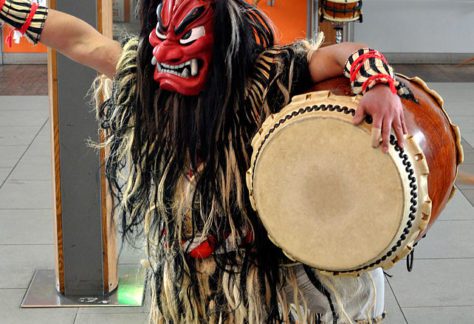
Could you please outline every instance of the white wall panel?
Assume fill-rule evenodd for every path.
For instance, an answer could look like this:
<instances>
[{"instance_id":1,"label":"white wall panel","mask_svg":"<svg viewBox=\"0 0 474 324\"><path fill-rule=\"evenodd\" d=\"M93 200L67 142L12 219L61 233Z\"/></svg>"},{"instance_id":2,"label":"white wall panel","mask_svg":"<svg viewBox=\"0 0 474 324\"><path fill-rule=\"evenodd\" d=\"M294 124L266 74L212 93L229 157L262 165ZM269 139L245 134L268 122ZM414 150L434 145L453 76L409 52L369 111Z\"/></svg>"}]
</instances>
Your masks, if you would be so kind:
<instances>
[{"instance_id":1,"label":"white wall panel","mask_svg":"<svg viewBox=\"0 0 474 324\"><path fill-rule=\"evenodd\" d=\"M364 42L387 53L474 53L474 0L363 0L364 23L356 23L354 27L354 40Z\"/></svg>"}]
</instances>

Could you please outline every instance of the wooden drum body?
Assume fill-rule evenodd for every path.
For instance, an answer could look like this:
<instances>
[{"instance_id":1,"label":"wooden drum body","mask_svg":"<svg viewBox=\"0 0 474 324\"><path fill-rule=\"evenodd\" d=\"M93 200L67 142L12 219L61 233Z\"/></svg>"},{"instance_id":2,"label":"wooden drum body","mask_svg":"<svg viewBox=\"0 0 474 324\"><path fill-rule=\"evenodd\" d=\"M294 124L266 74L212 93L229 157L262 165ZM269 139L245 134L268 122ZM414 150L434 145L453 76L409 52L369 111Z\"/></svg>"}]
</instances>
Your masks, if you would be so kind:
<instances>
[{"instance_id":1,"label":"wooden drum body","mask_svg":"<svg viewBox=\"0 0 474 324\"><path fill-rule=\"evenodd\" d=\"M442 107L442 99L418 79L404 80L413 91L419 103L403 100L408 131L404 151L399 148L393 135L388 155L371 147L371 125L367 123L354 127L351 122L359 99L350 95L349 82L341 77L318 85L316 90L324 90L294 97L291 103L280 112L268 118L252 142L253 149L252 162L247 178L252 203L273 241L291 258L327 273L353 275L378 267L389 268L411 251L413 246L437 217L452 193L458 165L462 160L459 131L450 121Z\"/></svg>"},{"instance_id":2,"label":"wooden drum body","mask_svg":"<svg viewBox=\"0 0 474 324\"><path fill-rule=\"evenodd\" d=\"M361 11L362 5L362 1L358 0L323 0L321 3L320 15L322 20L326 20L334 22L340 22L340 23L356 21L362 21L362 15Z\"/></svg>"}]
</instances>

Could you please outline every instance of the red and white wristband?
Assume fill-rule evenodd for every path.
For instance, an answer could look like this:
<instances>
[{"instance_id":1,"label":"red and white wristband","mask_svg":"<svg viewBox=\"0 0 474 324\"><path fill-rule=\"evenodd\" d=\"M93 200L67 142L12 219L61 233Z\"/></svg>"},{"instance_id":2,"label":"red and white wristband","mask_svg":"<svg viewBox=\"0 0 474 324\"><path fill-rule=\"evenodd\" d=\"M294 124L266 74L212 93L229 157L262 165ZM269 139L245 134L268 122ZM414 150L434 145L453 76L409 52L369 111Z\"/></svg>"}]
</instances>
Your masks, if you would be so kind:
<instances>
[{"instance_id":1,"label":"red and white wristband","mask_svg":"<svg viewBox=\"0 0 474 324\"><path fill-rule=\"evenodd\" d=\"M48 11L47 7L40 6L36 3L28 0L0 0L0 20L3 21L9 25L14 29L7 38L7 42L11 47L14 31L18 31L22 36L26 36L30 41L36 44L39 40L47 17Z\"/></svg>"},{"instance_id":2,"label":"red and white wristband","mask_svg":"<svg viewBox=\"0 0 474 324\"><path fill-rule=\"evenodd\" d=\"M393 93L398 95L403 98L414 100L412 91L401 82L396 79L393 69L388 63L384 56L379 52L373 49L368 48L364 48L353 53L347 60L344 70L344 75L350 79L352 89L354 94L363 94L379 84L384 84L388 86Z\"/></svg>"}]
</instances>

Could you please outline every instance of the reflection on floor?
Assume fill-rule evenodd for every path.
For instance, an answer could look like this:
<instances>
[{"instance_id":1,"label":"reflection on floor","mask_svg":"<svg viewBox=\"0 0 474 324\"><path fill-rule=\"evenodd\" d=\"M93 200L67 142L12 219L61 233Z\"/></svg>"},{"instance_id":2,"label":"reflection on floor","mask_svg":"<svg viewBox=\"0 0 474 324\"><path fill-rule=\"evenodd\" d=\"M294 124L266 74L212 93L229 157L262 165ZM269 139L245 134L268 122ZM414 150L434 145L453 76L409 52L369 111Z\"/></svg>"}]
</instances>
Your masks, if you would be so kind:
<instances>
[{"instance_id":1,"label":"reflection on floor","mask_svg":"<svg viewBox=\"0 0 474 324\"><path fill-rule=\"evenodd\" d=\"M48 95L48 90L47 65L0 65L0 95L12 96L23 95L30 95L28 96L40 95L44 96Z\"/></svg>"},{"instance_id":2,"label":"reflection on floor","mask_svg":"<svg viewBox=\"0 0 474 324\"><path fill-rule=\"evenodd\" d=\"M47 74L47 69L46 65L0 65L0 95L48 95ZM395 71L408 76L417 76L423 79L427 82L474 82L474 64L460 65L433 65L429 64L421 65L394 65Z\"/></svg>"},{"instance_id":3,"label":"reflection on floor","mask_svg":"<svg viewBox=\"0 0 474 324\"><path fill-rule=\"evenodd\" d=\"M146 323L149 305L142 308L21 309L19 305L35 269L54 268L53 229L51 203L50 146L47 88L44 66L0 67L0 272L0 305L1 323L9 324L26 323L44 324L89 323ZM469 201L474 201L474 186L459 186L463 191L456 194L428 235L416 248L414 271L408 274L403 261L387 272L393 276L389 278L386 288L386 305L388 317L385 323L393 324L474 323L474 279L471 272L474 267L474 207ZM474 101L473 79L456 80L454 73L447 73L447 82L431 82L430 86L440 92L446 101L446 108L453 119L461 128L466 156L465 169L474 173L474 111L471 106ZM120 262L130 264L137 263L143 255L136 251L126 250Z\"/></svg>"}]
</instances>

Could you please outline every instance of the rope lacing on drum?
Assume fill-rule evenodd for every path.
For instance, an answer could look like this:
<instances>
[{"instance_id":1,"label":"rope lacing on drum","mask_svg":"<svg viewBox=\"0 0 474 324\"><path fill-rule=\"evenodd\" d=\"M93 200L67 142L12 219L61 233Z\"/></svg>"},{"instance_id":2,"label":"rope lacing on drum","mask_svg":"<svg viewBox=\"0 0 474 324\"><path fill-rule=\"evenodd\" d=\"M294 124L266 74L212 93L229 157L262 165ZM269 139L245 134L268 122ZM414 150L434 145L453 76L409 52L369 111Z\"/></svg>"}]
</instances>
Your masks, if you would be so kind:
<instances>
[{"instance_id":1,"label":"rope lacing on drum","mask_svg":"<svg viewBox=\"0 0 474 324\"><path fill-rule=\"evenodd\" d=\"M411 272L413 270L414 256L414 249L407 255L406 259L406 263L408 272Z\"/></svg>"},{"instance_id":2,"label":"rope lacing on drum","mask_svg":"<svg viewBox=\"0 0 474 324\"><path fill-rule=\"evenodd\" d=\"M417 241L413 246L413 249L409 255L407 256L406 261L407 268L408 272L411 272L413 270L414 258L414 254L415 248L418 244L421 241ZM422 239L426 237L426 232L422 237Z\"/></svg>"},{"instance_id":3,"label":"rope lacing on drum","mask_svg":"<svg viewBox=\"0 0 474 324\"><path fill-rule=\"evenodd\" d=\"M338 314L337 314L333 303L332 300L330 292L324 286L317 277L316 275L310 267L306 265L303 266L303 267L305 271L308 278L315 288L320 292L327 298L330 308L332 314L332 318L333 324L337 324L338 318Z\"/></svg>"}]
</instances>

